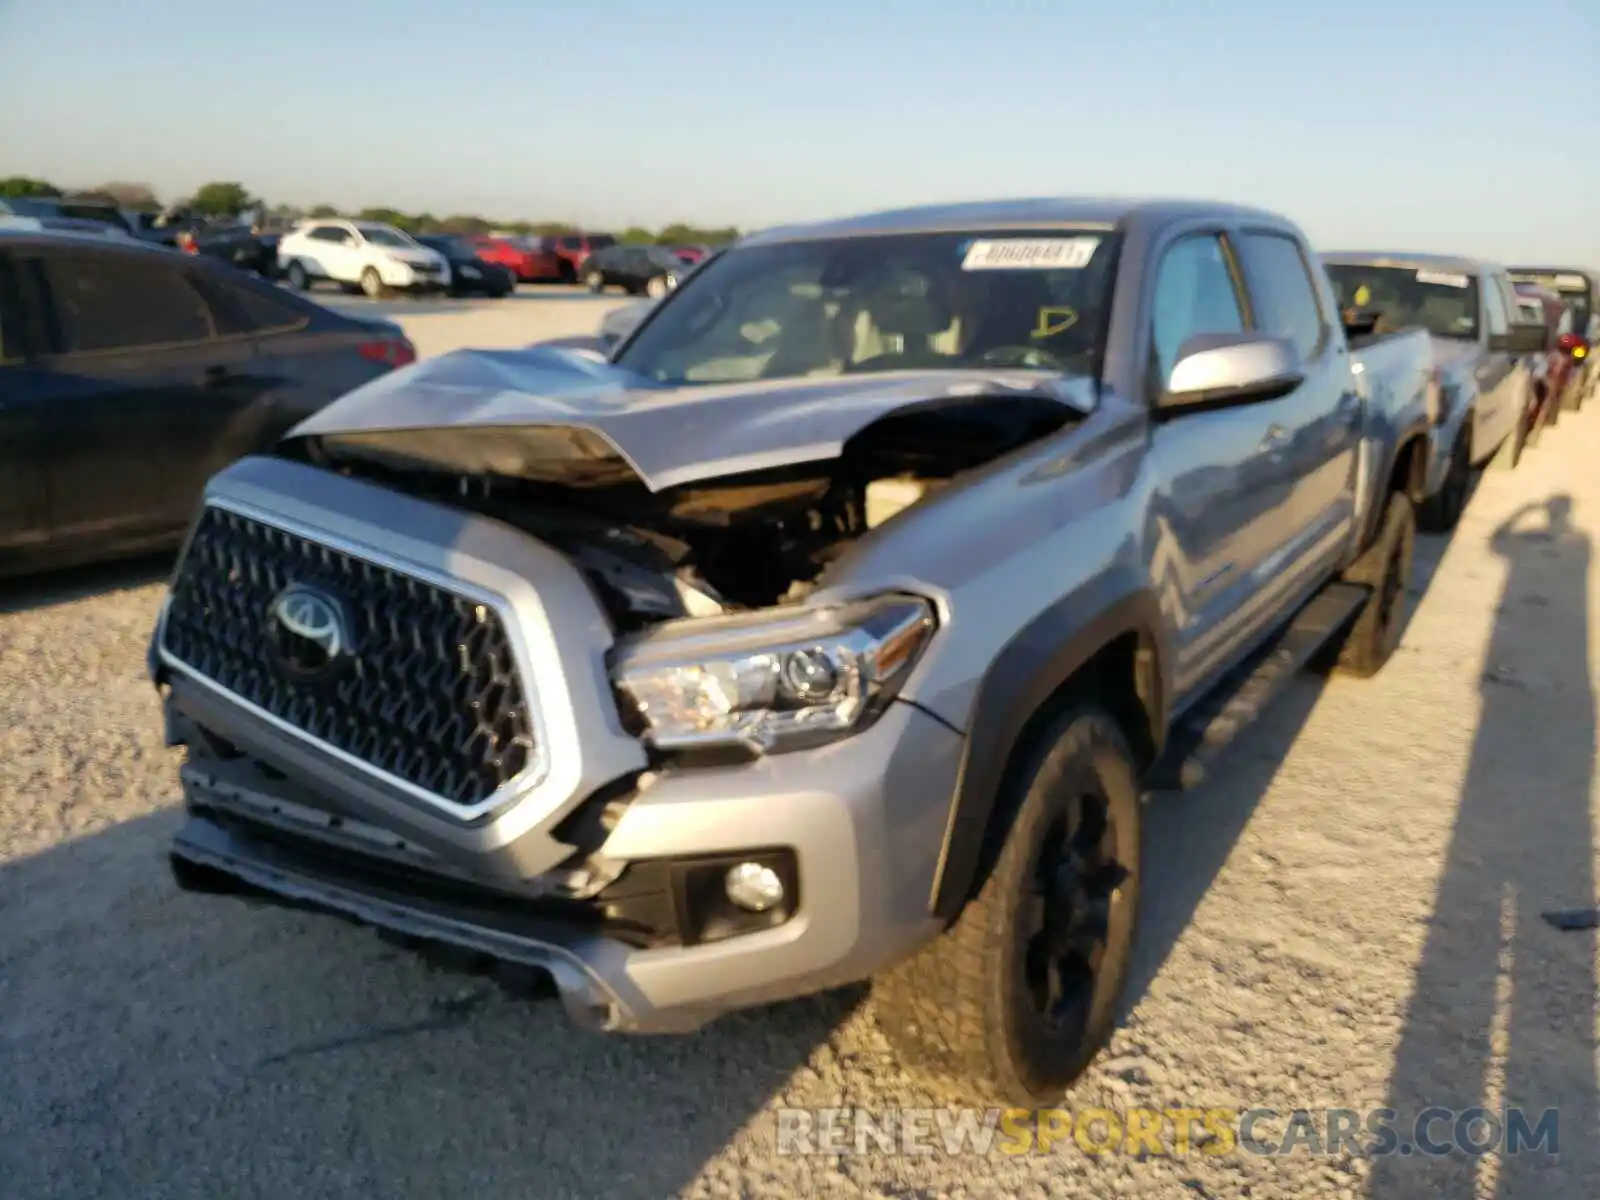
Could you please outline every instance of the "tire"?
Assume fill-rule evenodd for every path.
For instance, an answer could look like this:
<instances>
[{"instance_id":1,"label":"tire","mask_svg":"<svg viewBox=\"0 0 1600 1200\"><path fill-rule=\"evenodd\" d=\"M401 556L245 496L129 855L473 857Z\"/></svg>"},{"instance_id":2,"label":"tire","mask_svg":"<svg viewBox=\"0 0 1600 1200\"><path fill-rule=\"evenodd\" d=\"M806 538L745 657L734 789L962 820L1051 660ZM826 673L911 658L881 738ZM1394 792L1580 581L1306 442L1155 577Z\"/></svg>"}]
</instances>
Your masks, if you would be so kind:
<instances>
[{"instance_id":1,"label":"tire","mask_svg":"<svg viewBox=\"0 0 1600 1200\"><path fill-rule=\"evenodd\" d=\"M605 288L605 278L598 270L585 273L584 280L585 285L592 294L602 294Z\"/></svg>"},{"instance_id":2,"label":"tire","mask_svg":"<svg viewBox=\"0 0 1600 1200\"><path fill-rule=\"evenodd\" d=\"M1110 1038L1131 962L1140 890L1140 795L1138 766L1116 721L1089 702L1076 701L1015 756L998 802L1000 812L1014 812L991 871L948 931L872 983L877 1022L903 1064L954 1094L1036 1109L1057 1102ZM1075 946L1050 972L1042 944L1053 936ZM1103 934L1094 971L1083 953L1097 926ZM1053 986L1070 987L1076 1004L1059 999L1054 1013L1046 1015ZM1046 879L1068 893L1051 899L1044 891Z\"/></svg>"},{"instance_id":3,"label":"tire","mask_svg":"<svg viewBox=\"0 0 1600 1200\"><path fill-rule=\"evenodd\" d=\"M1344 575L1345 581L1370 586L1373 593L1339 647L1336 664L1339 670L1359 678L1368 678L1378 673L1395 652L1404 629L1406 601L1413 563L1416 523L1413 502L1403 491L1389 495L1377 539Z\"/></svg>"},{"instance_id":4,"label":"tire","mask_svg":"<svg viewBox=\"0 0 1600 1200\"><path fill-rule=\"evenodd\" d=\"M296 291L305 292L309 291L311 287L311 280L303 265L297 261L292 261L287 269L286 278L289 285Z\"/></svg>"},{"instance_id":5,"label":"tire","mask_svg":"<svg viewBox=\"0 0 1600 1200\"><path fill-rule=\"evenodd\" d=\"M654 299L658 299L666 295L669 289L666 278L662 276L653 276L647 280L644 289L645 295Z\"/></svg>"},{"instance_id":6,"label":"tire","mask_svg":"<svg viewBox=\"0 0 1600 1200\"><path fill-rule=\"evenodd\" d=\"M1454 443L1444 479L1437 492L1425 498L1416 515L1418 527L1429 533L1447 533L1455 528L1464 512L1471 493L1472 473L1470 458L1470 445L1472 413L1464 417L1463 426Z\"/></svg>"},{"instance_id":7,"label":"tire","mask_svg":"<svg viewBox=\"0 0 1600 1200\"><path fill-rule=\"evenodd\" d=\"M362 271L360 278L360 286L362 293L371 299L379 299L383 297L385 290L381 277L375 268L369 266Z\"/></svg>"}]
</instances>

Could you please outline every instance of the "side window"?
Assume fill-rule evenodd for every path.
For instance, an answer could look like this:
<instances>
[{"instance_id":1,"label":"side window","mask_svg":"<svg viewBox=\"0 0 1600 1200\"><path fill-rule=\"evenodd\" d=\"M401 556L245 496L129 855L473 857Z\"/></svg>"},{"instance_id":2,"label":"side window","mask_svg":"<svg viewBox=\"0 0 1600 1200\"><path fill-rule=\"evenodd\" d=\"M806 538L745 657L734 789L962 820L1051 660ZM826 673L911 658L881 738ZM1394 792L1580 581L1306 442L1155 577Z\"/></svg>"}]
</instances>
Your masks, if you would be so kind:
<instances>
[{"instance_id":1,"label":"side window","mask_svg":"<svg viewBox=\"0 0 1600 1200\"><path fill-rule=\"evenodd\" d=\"M1495 277L1491 274L1482 274L1480 278L1480 289L1483 294L1487 331L1490 336L1504 335L1508 332L1510 321L1504 296Z\"/></svg>"},{"instance_id":2,"label":"side window","mask_svg":"<svg viewBox=\"0 0 1600 1200\"><path fill-rule=\"evenodd\" d=\"M1249 233L1239 237L1240 255L1250 294L1256 327L1263 332L1290 339L1302 359L1310 359L1323 347L1327 328L1303 253L1295 240L1279 234Z\"/></svg>"},{"instance_id":3,"label":"side window","mask_svg":"<svg viewBox=\"0 0 1600 1200\"><path fill-rule=\"evenodd\" d=\"M210 339L215 334L211 314L202 298L177 267L143 254L71 255L44 256L41 263L62 353L80 353L198 342Z\"/></svg>"},{"instance_id":4,"label":"side window","mask_svg":"<svg viewBox=\"0 0 1600 1200\"><path fill-rule=\"evenodd\" d=\"M581 247L580 239L573 237L562 237L559 243L561 249L568 251L579 251Z\"/></svg>"},{"instance_id":5,"label":"side window","mask_svg":"<svg viewBox=\"0 0 1600 1200\"><path fill-rule=\"evenodd\" d=\"M1235 284L1220 238L1214 235L1189 235L1167 248L1157 269L1152 308L1152 385L1158 390L1164 387L1174 366L1179 348L1189 337L1205 333L1239 333L1244 331L1244 321Z\"/></svg>"}]
</instances>

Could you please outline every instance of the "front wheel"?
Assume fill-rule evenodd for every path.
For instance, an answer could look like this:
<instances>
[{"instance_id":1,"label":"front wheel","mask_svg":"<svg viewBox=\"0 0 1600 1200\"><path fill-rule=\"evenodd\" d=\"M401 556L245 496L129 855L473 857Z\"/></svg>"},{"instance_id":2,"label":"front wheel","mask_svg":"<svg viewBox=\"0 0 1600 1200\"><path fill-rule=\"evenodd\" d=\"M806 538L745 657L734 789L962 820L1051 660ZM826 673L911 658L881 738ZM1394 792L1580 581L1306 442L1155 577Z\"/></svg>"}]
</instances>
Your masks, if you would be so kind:
<instances>
[{"instance_id":1,"label":"front wheel","mask_svg":"<svg viewBox=\"0 0 1600 1200\"><path fill-rule=\"evenodd\" d=\"M1377 674L1392 656L1404 631L1407 594L1412 572L1416 526L1413 502L1403 491L1389 495L1377 539L1343 576L1349 582L1369 585L1372 593L1339 648L1337 666L1344 672L1364 679Z\"/></svg>"},{"instance_id":2,"label":"front wheel","mask_svg":"<svg viewBox=\"0 0 1600 1200\"><path fill-rule=\"evenodd\" d=\"M1057 1102L1110 1038L1131 962L1140 886L1141 815L1137 765L1119 726L1105 711L1086 701L1072 703L1041 736L1020 750L1011 782L997 799L997 813L1013 813L992 869L952 926L916 954L873 981L878 1024L904 1064L963 1095L976 1088L988 1099L1034 1109Z\"/></svg>"},{"instance_id":3,"label":"front wheel","mask_svg":"<svg viewBox=\"0 0 1600 1200\"><path fill-rule=\"evenodd\" d=\"M603 292L605 285L604 275L597 271L588 271L584 278L585 285L591 293L599 294Z\"/></svg>"},{"instance_id":4,"label":"front wheel","mask_svg":"<svg viewBox=\"0 0 1600 1200\"><path fill-rule=\"evenodd\" d=\"M653 276L646 282L645 293L649 298L658 299L666 295L669 287L666 276Z\"/></svg>"},{"instance_id":5,"label":"front wheel","mask_svg":"<svg viewBox=\"0 0 1600 1200\"><path fill-rule=\"evenodd\" d=\"M360 286L363 293L371 299L381 298L384 292L384 286L380 275L374 267L367 267L360 276Z\"/></svg>"},{"instance_id":6,"label":"front wheel","mask_svg":"<svg viewBox=\"0 0 1600 1200\"><path fill-rule=\"evenodd\" d=\"M294 290L304 292L310 290L310 278L303 265L297 261L289 265L286 275L287 281Z\"/></svg>"}]
</instances>

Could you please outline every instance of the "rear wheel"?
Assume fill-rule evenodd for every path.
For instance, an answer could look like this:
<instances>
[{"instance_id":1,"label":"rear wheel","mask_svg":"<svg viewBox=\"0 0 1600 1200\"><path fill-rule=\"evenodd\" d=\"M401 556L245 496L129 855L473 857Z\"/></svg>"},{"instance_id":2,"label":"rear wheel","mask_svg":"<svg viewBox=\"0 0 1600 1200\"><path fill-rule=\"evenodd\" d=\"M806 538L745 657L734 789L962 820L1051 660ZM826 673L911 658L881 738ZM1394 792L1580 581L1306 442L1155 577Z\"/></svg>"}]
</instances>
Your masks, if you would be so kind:
<instances>
[{"instance_id":1,"label":"rear wheel","mask_svg":"<svg viewBox=\"0 0 1600 1200\"><path fill-rule=\"evenodd\" d=\"M603 274L596 270L590 270L585 274L584 281L589 291L596 294L602 293L605 286L605 280Z\"/></svg>"},{"instance_id":2,"label":"rear wheel","mask_svg":"<svg viewBox=\"0 0 1600 1200\"><path fill-rule=\"evenodd\" d=\"M1417 525L1426 532L1435 533L1449 532L1457 525L1464 511L1471 492L1472 474L1470 458L1470 435L1472 414L1468 413L1464 419L1462 428L1453 446L1443 481L1438 491L1424 500L1417 514Z\"/></svg>"},{"instance_id":3,"label":"rear wheel","mask_svg":"<svg viewBox=\"0 0 1600 1200\"><path fill-rule=\"evenodd\" d=\"M878 1025L908 1067L955 1092L1033 1108L1056 1102L1110 1038L1130 965L1140 886L1140 799L1137 764L1115 720L1093 704L1076 702L1019 755L999 802L1002 812L1014 812L993 868L949 930L873 982Z\"/></svg>"},{"instance_id":4,"label":"rear wheel","mask_svg":"<svg viewBox=\"0 0 1600 1200\"><path fill-rule=\"evenodd\" d=\"M309 291L311 284L310 278L303 265L297 261L289 265L286 275L289 285L297 291Z\"/></svg>"},{"instance_id":5,"label":"rear wheel","mask_svg":"<svg viewBox=\"0 0 1600 1200\"><path fill-rule=\"evenodd\" d=\"M666 294L669 289L666 277L662 276L652 276L645 285L645 293L648 297L658 299Z\"/></svg>"},{"instance_id":6,"label":"rear wheel","mask_svg":"<svg viewBox=\"0 0 1600 1200\"><path fill-rule=\"evenodd\" d=\"M1416 526L1413 502L1404 492L1389 495L1377 539L1345 574L1346 581L1370 586L1372 594L1339 647L1337 668L1356 677L1372 677L1385 665L1398 645L1404 628L1408 588L1412 572Z\"/></svg>"}]
</instances>

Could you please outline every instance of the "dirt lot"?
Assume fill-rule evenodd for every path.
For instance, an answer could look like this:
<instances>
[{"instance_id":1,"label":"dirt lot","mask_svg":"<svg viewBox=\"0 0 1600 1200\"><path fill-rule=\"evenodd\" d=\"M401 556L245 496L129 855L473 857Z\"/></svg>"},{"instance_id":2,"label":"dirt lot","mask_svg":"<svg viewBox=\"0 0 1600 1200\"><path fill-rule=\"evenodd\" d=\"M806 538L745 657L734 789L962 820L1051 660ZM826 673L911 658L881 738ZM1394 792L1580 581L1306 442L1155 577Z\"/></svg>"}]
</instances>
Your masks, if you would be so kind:
<instances>
[{"instance_id":1,"label":"dirt lot","mask_svg":"<svg viewBox=\"0 0 1600 1200\"><path fill-rule=\"evenodd\" d=\"M1071 1100L1074 1107L1394 1107L1559 1107L1560 1157L1289 1155L1086 1156L1068 1138L1050 1154L780 1156L775 1134L778 1106L917 1106L920 1092L891 1062L862 994L840 994L729 1019L687 1040L611 1040L569 1029L555 1004L515 1000L476 980L440 972L334 921L179 895L166 878L162 845L176 824L174 773L142 666L163 564L140 564L0 587L0 1195L11 1197L503 1197L832 1196L915 1197L1565 1197L1600 1196L1593 933L1553 931L1539 911L1594 904L1596 530L1600 525L1600 413L1569 417L1514 473L1487 476L1452 541L1424 540L1415 614L1400 655L1375 682L1305 680L1203 791L1153 802L1148 919L1133 1006L1115 1047ZM424 353L470 343L508 345L591 328L606 302L527 288L502 303L391 305Z\"/></svg>"}]
</instances>

